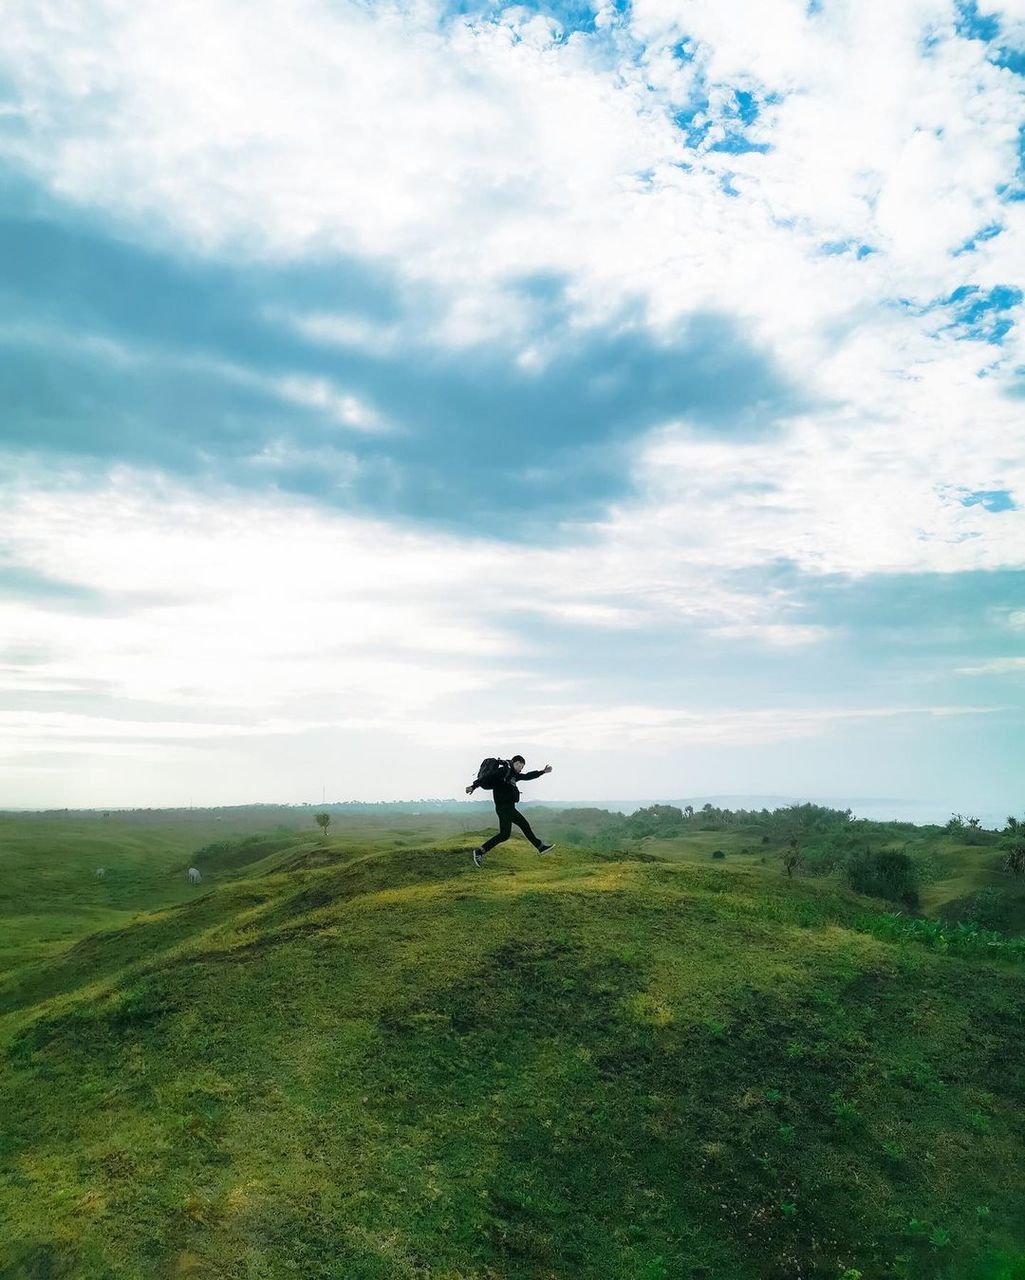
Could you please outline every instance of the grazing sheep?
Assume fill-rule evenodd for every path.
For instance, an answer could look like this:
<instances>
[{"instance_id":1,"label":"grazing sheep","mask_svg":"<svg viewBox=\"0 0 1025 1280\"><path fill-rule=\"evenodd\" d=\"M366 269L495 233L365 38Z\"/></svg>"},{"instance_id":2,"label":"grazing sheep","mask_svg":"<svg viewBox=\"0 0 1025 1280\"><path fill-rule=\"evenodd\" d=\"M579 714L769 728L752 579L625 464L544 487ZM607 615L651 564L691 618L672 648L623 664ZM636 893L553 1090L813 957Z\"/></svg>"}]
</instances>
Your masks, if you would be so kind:
<instances>
[{"instance_id":1,"label":"grazing sheep","mask_svg":"<svg viewBox=\"0 0 1025 1280\"><path fill-rule=\"evenodd\" d=\"M197 885L201 880L201 873L196 867L190 867L187 872L187 880L190 885Z\"/></svg>"},{"instance_id":2,"label":"grazing sheep","mask_svg":"<svg viewBox=\"0 0 1025 1280\"><path fill-rule=\"evenodd\" d=\"M104 879L106 874L105 868L101 867L96 869L95 876L98 879Z\"/></svg>"}]
</instances>

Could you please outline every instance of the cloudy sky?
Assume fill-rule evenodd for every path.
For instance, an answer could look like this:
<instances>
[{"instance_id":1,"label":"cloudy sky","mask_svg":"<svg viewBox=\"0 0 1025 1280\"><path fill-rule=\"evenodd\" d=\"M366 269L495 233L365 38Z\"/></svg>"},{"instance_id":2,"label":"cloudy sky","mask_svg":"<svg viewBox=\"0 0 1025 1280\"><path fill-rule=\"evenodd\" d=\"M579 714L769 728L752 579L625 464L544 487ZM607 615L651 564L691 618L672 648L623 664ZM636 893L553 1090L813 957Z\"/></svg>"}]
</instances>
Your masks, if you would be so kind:
<instances>
[{"instance_id":1,"label":"cloudy sky","mask_svg":"<svg viewBox=\"0 0 1025 1280\"><path fill-rule=\"evenodd\" d=\"M6 8L0 69L0 804L12 806L214 803L456 795L483 755L515 752L557 770L531 793L545 799L670 798L722 793L901 798L947 810L1023 812L1025 748L1025 0L650 0L529 4L297 0L17 0Z\"/></svg>"}]
</instances>

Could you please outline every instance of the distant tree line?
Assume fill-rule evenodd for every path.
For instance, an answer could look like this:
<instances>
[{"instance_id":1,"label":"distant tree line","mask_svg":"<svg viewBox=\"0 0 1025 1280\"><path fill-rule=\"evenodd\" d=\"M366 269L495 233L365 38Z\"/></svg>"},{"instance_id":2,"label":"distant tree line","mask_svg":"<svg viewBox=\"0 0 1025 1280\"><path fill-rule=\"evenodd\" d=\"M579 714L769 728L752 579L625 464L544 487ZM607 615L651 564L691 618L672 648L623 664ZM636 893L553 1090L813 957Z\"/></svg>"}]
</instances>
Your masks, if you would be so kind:
<instances>
[{"instance_id":1,"label":"distant tree line","mask_svg":"<svg viewBox=\"0 0 1025 1280\"><path fill-rule=\"evenodd\" d=\"M995 847L1003 851L1002 870L1014 875L1025 875L1025 822L1009 817L1003 833L984 828L978 818L954 814L945 826L921 827L907 822L880 822L854 818L852 811L808 803L758 810L719 808L709 803L699 808L661 804L644 807L628 815L596 809L563 811L559 835L564 842L604 850L628 849L648 839L669 839L705 832L728 832L748 838L751 849L779 858L786 873L819 876L836 873L854 890L911 908L918 905L921 884L935 874L935 848L908 843L916 836L931 832L933 845L946 836L961 844ZM995 915L995 903L982 898L968 910L971 918Z\"/></svg>"},{"instance_id":2,"label":"distant tree line","mask_svg":"<svg viewBox=\"0 0 1025 1280\"><path fill-rule=\"evenodd\" d=\"M700 832L749 831L756 837L767 836L770 842L789 842L791 838L845 830L855 822L851 809L839 810L810 803L790 805L770 811L720 808L709 803L696 810L689 805L682 808L667 804L658 804L638 809L629 815L603 810L576 810L564 811L574 826L562 836L571 843L592 843L590 837L599 833L616 839L671 838Z\"/></svg>"}]
</instances>

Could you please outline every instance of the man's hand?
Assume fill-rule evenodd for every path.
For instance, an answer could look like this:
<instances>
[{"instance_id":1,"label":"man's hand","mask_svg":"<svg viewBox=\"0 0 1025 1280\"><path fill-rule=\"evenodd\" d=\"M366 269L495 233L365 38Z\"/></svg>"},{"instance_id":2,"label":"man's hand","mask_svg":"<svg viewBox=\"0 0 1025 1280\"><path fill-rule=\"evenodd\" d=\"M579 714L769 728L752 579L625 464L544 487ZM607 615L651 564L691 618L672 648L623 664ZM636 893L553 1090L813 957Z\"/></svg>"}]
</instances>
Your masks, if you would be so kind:
<instances>
[{"instance_id":1,"label":"man's hand","mask_svg":"<svg viewBox=\"0 0 1025 1280\"><path fill-rule=\"evenodd\" d=\"M545 774L552 772L552 766L549 764L547 764L542 771Z\"/></svg>"},{"instance_id":2,"label":"man's hand","mask_svg":"<svg viewBox=\"0 0 1025 1280\"><path fill-rule=\"evenodd\" d=\"M466 794L471 795L475 788L475 784L471 784L465 788Z\"/></svg>"}]
</instances>

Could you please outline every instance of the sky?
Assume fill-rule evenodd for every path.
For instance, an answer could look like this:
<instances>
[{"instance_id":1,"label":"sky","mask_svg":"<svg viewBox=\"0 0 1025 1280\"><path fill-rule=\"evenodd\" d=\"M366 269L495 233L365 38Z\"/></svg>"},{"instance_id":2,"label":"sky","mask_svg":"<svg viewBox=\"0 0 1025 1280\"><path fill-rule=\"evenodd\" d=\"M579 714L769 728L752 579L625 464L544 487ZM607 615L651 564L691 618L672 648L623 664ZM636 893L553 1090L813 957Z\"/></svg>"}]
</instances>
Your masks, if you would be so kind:
<instances>
[{"instance_id":1,"label":"sky","mask_svg":"<svg viewBox=\"0 0 1025 1280\"><path fill-rule=\"evenodd\" d=\"M729 794L892 800L893 812L1025 814L1025 0L649 0L511 5L462 1L227 0L13 0L0 49L0 807L94 807L457 796L483 756L520 754L555 771L530 790L537 799L639 800Z\"/></svg>"}]
</instances>

